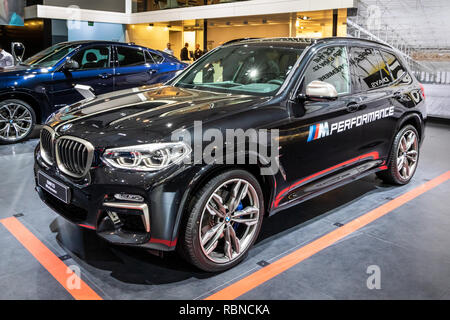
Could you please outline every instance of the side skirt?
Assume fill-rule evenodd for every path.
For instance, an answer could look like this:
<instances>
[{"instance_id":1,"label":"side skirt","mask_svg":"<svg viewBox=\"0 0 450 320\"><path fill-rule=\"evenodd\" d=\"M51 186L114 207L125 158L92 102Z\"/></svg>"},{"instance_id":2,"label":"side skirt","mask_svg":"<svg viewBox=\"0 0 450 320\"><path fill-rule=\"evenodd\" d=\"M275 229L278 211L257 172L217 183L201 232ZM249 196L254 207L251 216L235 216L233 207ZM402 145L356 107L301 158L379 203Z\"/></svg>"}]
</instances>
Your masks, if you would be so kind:
<instances>
[{"instance_id":1,"label":"side skirt","mask_svg":"<svg viewBox=\"0 0 450 320\"><path fill-rule=\"evenodd\" d=\"M330 177L323 178L299 187L292 191L290 193L287 197L292 199L287 202L281 204L277 207L270 210L269 215L270 216L288 208L294 206L342 186L360 179L366 176L386 169L386 167L382 165L384 161L380 160L374 160L376 161L371 161L341 172Z\"/></svg>"}]
</instances>

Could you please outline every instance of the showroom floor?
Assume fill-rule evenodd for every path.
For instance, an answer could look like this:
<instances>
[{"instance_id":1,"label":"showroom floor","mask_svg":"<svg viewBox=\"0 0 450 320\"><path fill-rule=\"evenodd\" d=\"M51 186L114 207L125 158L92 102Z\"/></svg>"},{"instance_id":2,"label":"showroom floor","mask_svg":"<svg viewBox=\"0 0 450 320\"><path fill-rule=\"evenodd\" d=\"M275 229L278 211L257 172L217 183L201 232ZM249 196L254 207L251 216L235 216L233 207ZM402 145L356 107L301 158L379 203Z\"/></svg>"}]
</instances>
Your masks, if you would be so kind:
<instances>
[{"instance_id":1,"label":"showroom floor","mask_svg":"<svg viewBox=\"0 0 450 320\"><path fill-rule=\"evenodd\" d=\"M417 173L409 185L400 187L384 185L372 175L267 219L264 223L261 236L245 261L233 269L219 274L203 273L191 267L173 255L160 258L139 250L111 246L99 240L93 231L78 228L59 217L42 203L35 192L32 170L33 150L38 140L34 139L22 144L0 147L0 282L0 299L73 299L74 295L57 278L52 260L48 258L42 265L38 259L53 256L59 257L57 265L78 266L81 271L80 278L102 299L204 299L234 284L240 286L238 299L450 299L450 197L450 180L445 180L421 194L409 198L399 207L392 206L385 215L351 233L322 250L317 250L280 274L267 277L254 288L243 281L268 264L275 265L280 258L300 250L338 229L359 221L355 219L413 190L450 170L450 128L449 124L429 123ZM368 266L376 266L379 270L380 289L368 289ZM14 215L24 228L12 232L4 222ZM43 242L45 250L35 245ZM36 239L26 242L26 237Z\"/></svg>"}]
</instances>

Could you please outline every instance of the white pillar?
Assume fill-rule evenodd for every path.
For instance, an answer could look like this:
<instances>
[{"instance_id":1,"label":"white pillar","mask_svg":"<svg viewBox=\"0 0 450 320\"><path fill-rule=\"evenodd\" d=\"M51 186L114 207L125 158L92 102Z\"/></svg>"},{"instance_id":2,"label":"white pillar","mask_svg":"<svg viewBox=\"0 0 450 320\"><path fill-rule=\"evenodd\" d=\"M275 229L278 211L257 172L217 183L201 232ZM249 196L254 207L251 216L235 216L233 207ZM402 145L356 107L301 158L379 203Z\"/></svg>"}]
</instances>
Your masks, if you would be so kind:
<instances>
[{"instance_id":1,"label":"white pillar","mask_svg":"<svg viewBox=\"0 0 450 320\"><path fill-rule=\"evenodd\" d=\"M124 0L125 2L125 13L127 14L131 14L132 12L132 0Z\"/></svg>"}]
</instances>

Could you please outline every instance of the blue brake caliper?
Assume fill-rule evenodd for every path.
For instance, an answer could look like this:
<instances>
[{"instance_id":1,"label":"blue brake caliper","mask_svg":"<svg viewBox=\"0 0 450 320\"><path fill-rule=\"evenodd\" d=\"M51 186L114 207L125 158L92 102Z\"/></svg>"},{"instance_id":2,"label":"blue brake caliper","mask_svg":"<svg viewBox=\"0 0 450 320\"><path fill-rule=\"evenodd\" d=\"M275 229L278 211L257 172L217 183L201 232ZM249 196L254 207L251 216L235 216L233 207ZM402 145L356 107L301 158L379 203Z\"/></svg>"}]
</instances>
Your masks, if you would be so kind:
<instances>
[{"instance_id":1,"label":"blue brake caliper","mask_svg":"<svg viewBox=\"0 0 450 320\"><path fill-rule=\"evenodd\" d=\"M236 211L239 211L243 209L243 205L242 202L240 202L236 209ZM239 225L240 224L235 222L233 225L233 229L236 231Z\"/></svg>"}]
</instances>

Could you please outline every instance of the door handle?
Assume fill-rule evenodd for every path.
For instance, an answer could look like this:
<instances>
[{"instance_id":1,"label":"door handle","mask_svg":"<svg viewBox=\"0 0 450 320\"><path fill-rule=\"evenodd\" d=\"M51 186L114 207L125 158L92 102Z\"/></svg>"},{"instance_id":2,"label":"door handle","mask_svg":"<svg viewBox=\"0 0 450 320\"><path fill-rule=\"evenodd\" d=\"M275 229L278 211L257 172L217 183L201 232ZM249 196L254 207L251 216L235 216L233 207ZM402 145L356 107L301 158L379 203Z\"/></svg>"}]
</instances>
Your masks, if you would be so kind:
<instances>
[{"instance_id":1,"label":"door handle","mask_svg":"<svg viewBox=\"0 0 450 320\"><path fill-rule=\"evenodd\" d=\"M393 97L396 98L396 99L401 97L402 96L402 92L400 91L396 91L398 92L393 93Z\"/></svg>"},{"instance_id":2,"label":"door handle","mask_svg":"<svg viewBox=\"0 0 450 320\"><path fill-rule=\"evenodd\" d=\"M107 73L103 73L98 76L103 79L107 79L113 75L108 73Z\"/></svg>"},{"instance_id":3,"label":"door handle","mask_svg":"<svg viewBox=\"0 0 450 320\"><path fill-rule=\"evenodd\" d=\"M351 102L349 103L348 103L346 107L348 112L354 112L358 110L362 106L359 103L355 102Z\"/></svg>"},{"instance_id":4,"label":"door handle","mask_svg":"<svg viewBox=\"0 0 450 320\"><path fill-rule=\"evenodd\" d=\"M157 73L157 70L153 69L151 69L147 71L148 73L152 75L153 74Z\"/></svg>"}]
</instances>

